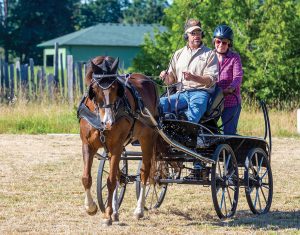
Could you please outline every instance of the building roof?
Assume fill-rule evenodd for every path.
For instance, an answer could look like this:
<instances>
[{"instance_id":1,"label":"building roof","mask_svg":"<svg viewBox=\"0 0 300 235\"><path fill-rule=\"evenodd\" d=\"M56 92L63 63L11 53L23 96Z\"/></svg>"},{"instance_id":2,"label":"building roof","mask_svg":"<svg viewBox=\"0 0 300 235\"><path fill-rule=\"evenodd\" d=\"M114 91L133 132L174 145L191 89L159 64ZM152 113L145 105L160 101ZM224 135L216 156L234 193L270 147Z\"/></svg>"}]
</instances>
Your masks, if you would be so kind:
<instances>
[{"instance_id":1,"label":"building roof","mask_svg":"<svg viewBox=\"0 0 300 235\"><path fill-rule=\"evenodd\" d=\"M154 32L154 28L156 28L161 32L166 30L165 27L157 25L149 24L128 24L106 23L102 23L83 29L63 36L38 44L38 47L53 47L57 41L60 46L65 45L89 45L97 46L101 45L110 46L140 46L142 43L146 34L149 33L153 37Z\"/></svg>"}]
</instances>

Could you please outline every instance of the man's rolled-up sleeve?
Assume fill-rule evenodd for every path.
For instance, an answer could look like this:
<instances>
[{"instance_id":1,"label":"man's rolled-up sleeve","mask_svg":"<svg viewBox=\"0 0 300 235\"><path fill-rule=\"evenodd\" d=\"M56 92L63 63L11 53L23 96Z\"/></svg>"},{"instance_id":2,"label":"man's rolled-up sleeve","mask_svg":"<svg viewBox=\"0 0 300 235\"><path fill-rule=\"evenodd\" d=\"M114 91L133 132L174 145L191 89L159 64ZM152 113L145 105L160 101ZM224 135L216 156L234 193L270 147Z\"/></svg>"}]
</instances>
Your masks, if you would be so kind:
<instances>
[{"instance_id":1,"label":"man's rolled-up sleeve","mask_svg":"<svg viewBox=\"0 0 300 235\"><path fill-rule=\"evenodd\" d=\"M218 78L219 68L218 59L216 53L213 51L212 50L209 54L207 59L207 63L203 73L204 76L209 76L211 80L211 82L208 87L210 87L214 85L217 82Z\"/></svg>"}]
</instances>

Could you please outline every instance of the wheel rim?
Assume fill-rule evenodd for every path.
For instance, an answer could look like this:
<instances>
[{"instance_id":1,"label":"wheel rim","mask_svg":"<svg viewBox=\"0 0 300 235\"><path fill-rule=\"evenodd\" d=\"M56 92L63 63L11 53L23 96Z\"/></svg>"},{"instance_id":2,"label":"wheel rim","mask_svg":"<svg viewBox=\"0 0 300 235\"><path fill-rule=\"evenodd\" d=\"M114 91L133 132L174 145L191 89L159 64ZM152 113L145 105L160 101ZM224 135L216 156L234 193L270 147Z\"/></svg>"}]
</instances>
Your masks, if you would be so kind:
<instances>
[{"instance_id":1,"label":"wheel rim","mask_svg":"<svg viewBox=\"0 0 300 235\"><path fill-rule=\"evenodd\" d=\"M146 210L150 210L155 208L159 208L163 201L167 190L167 184L161 184L161 185L155 182L155 181L150 183L149 178L146 185L145 196L145 204L144 209ZM136 192L137 200L138 200L140 192L141 184L140 176L136 182ZM137 174L140 175L140 171L142 163L142 161L140 161L138 168Z\"/></svg>"},{"instance_id":2,"label":"wheel rim","mask_svg":"<svg viewBox=\"0 0 300 235\"><path fill-rule=\"evenodd\" d=\"M221 145L216 149L215 155L217 155L216 162L212 167L211 180L212 187L211 187L214 206L218 216L221 218L227 218L232 217L235 213L237 206L239 189L238 176L238 169L236 160L233 152L229 145Z\"/></svg>"},{"instance_id":3,"label":"wheel rim","mask_svg":"<svg viewBox=\"0 0 300 235\"><path fill-rule=\"evenodd\" d=\"M109 175L109 161L107 160L100 160L98 171L97 182L97 196L99 207L102 212L105 212L105 209L107 205L108 193L107 183L107 179ZM118 207L120 208L121 205L123 200L126 188L126 182L119 184L118 189ZM123 173L121 174L126 176L128 173L128 169L127 160L121 160L120 163L120 171Z\"/></svg>"},{"instance_id":4,"label":"wheel rim","mask_svg":"<svg viewBox=\"0 0 300 235\"><path fill-rule=\"evenodd\" d=\"M272 200L273 189L272 174L268 158L265 152L261 149L253 149L246 160L245 175L245 189L247 201L249 206L251 210L254 214L262 214L268 212L270 208Z\"/></svg>"}]
</instances>

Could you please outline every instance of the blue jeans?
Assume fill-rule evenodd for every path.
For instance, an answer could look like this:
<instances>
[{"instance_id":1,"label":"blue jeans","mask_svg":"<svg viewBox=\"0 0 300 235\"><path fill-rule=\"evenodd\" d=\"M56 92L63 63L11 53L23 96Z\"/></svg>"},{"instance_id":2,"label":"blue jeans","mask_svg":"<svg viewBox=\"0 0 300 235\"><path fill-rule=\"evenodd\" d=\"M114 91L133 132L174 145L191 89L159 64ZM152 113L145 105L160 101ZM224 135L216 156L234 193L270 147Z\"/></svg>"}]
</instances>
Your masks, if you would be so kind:
<instances>
[{"instance_id":1,"label":"blue jeans","mask_svg":"<svg viewBox=\"0 0 300 235\"><path fill-rule=\"evenodd\" d=\"M209 93L203 90L193 90L189 91L186 91L174 94L170 96L170 102L169 104L168 97L164 97L160 98L160 105L162 108L163 112L174 112L177 105L177 111L180 111L185 110L184 112L188 120L192 122L198 123L203 115L207 109L207 105L210 95Z\"/></svg>"},{"instance_id":2,"label":"blue jeans","mask_svg":"<svg viewBox=\"0 0 300 235\"><path fill-rule=\"evenodd\" d=\"M227 135L235 135L237 132L237 127L240 114L241 110L241 104L238 104L238 105L231 107L224 108L224 110L221 117L222 119L222 123L224 124L225 122L224 129L224 134ZM231 121L228 121L229 120ZM226 123L227 122L229 123Z\"/></svg>"}]
</instances>

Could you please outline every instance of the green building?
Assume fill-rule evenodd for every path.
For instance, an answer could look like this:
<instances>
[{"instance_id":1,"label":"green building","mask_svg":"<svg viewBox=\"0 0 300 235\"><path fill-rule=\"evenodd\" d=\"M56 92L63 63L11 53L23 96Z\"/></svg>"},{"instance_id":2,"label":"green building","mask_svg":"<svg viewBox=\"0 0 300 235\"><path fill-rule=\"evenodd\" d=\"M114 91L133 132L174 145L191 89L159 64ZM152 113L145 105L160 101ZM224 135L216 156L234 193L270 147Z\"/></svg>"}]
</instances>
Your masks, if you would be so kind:
<instances>
[{"instance_id":1,"label":"green building","mask_svg":"<svg viewBox=\"0 0 300 235\"><path fill-rule=\"evenodd\" d=\"M57 41L59 48L59 67L60 65L60 58L62 58L64 69L66 66L66 61L67 55L73 55L73 60L76 62L80 61L85 62L96 56L102 55L106 55L120 58L120 67L127 68L131 65L132 60L138 52L144 40L145 35L149 33L152 38L156 29L162 32L166 29L160 25L138 24L131 24L101 23L96 25L44 42L37 46L44 48L43 56L44 66L53 66L54 56L54 46Z\"/></svg>"}]
</instances>

